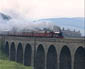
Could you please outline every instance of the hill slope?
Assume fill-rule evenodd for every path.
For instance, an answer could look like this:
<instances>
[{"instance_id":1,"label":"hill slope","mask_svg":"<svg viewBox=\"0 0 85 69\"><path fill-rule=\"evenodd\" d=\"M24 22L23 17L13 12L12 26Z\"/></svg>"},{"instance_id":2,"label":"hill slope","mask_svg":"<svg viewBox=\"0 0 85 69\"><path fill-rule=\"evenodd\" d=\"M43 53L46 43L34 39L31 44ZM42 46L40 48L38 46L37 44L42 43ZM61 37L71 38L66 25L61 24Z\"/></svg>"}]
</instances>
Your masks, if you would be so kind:
<instances>
[{"instance_id":1,"label":"hill slope","mask_svg":"<svg viewBox=\"0 0 85 69\"><path fill-rule=\"evenodd\" d=\"M84 34L85 20L84 22L85 18L81 17L82 18L55 18L41 19L37 21L40 22L48 22L52 23L61 27L65 27L63 28L68 29L74 30L75 28L76 31L80 30L83 36Z\"/></svg>"}]
</instances>

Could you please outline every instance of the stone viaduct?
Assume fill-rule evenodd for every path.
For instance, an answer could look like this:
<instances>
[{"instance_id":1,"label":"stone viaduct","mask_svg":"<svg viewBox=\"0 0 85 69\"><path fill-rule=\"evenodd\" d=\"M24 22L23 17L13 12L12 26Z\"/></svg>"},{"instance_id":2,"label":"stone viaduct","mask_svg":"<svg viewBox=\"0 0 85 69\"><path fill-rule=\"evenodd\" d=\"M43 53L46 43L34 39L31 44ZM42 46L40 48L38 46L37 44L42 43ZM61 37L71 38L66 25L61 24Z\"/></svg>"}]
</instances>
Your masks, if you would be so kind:
<instances>
[{"instance_id":1,"label":"stone viaduct","mask_svg":"<svg viewBox=\"0 0 85 69\"><path fill-rule=\"evenodd\" d=\"M4 39L4 45L5 51L8 55L9 56L9 60L19 62L17 63L21 63L27 66L32 66L33 68L34 69L85 69L85 41L84 39L72 38L65 38L61 39L57 38L43 38L27 37L20 37L10 36L6 36L8 37L3 37Z\"/></svg>"}]
</instances>

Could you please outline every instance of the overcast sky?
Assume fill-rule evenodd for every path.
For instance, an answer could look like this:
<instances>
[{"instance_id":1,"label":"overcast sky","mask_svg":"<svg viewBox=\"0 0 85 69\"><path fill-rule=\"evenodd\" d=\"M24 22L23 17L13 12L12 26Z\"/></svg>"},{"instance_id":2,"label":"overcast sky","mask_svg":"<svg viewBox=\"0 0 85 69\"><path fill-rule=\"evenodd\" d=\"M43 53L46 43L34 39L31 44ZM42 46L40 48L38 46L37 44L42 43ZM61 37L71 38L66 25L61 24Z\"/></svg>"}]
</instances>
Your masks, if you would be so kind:
<instances>
[{"instance_id":1,"label":"overcast sky","mask_svg":"<svg viewBox=\"0 0 85 69\"><path fill-rule=\"evenodd\" d=\"M84 17L84 0L0 0L0 11L6 10L4 11L9 10L13 10L18 12L30 18L44 18L59 17Z\"/></svg>"}]
</instances>

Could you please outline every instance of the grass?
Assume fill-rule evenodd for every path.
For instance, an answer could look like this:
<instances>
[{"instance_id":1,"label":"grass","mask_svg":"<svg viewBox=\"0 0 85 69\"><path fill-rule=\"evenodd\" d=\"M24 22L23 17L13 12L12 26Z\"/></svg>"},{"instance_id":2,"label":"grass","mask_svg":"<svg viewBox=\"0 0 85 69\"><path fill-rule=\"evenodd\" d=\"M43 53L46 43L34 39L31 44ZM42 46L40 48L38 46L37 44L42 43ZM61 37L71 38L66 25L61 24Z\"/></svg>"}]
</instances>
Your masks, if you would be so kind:
<instances>
[{"instance_id":1,"label":"grass","mask_svg":"<svg viewBox=\"0 0 85 69\"><path fill-rule=\"evenodd\" d=\"M1 45L2 47L2 41L0 39L0 69L32 69L32 67L31 66L27 67L29 66L23 66L25 65L21 64L11 61L9 61L7 56L3 53L2 49Z\"/></svg>"},{"instance_id":2,"label":"grass","mask_svg":"<svg viewBox=\"0 0 85 69\"><path fill-rule=\"evenodd\" d=\"M0 69L32 69L31 65L30 67L28 67L18 63L6 60L0 60Z\"/></svg>"}]
</instances>

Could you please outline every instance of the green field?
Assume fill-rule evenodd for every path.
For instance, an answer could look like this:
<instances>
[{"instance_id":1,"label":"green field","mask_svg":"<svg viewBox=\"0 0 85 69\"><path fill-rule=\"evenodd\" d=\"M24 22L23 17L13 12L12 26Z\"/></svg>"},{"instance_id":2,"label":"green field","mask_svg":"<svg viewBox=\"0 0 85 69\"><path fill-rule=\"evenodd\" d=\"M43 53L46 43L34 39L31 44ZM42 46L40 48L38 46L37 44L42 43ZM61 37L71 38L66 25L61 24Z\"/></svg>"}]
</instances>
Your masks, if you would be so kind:
<instances>
[{"instance_id":1,"label":"green field","mask_svg":"<svg viewBox=\"0 0 85 69\"><path fill-rule=\"evenodd\" d=\"M0 69L32 69L32 67L28 67L18 63L9 61L7 60L0 60Z\"/></svg>"},{"instance_id":2,"label":"green field","mask_svg":"<svg viewBox=\"0 0 85 69\"><path fill-rule=\"evenodd\" d=\"M25 66L22 64L17 63L15 62L9 61L7 56L3 53L2 49L1 45L2 47L2 41L0 39L0 69L32 69L32 67Z\"/></svg>"}]
</instances>

